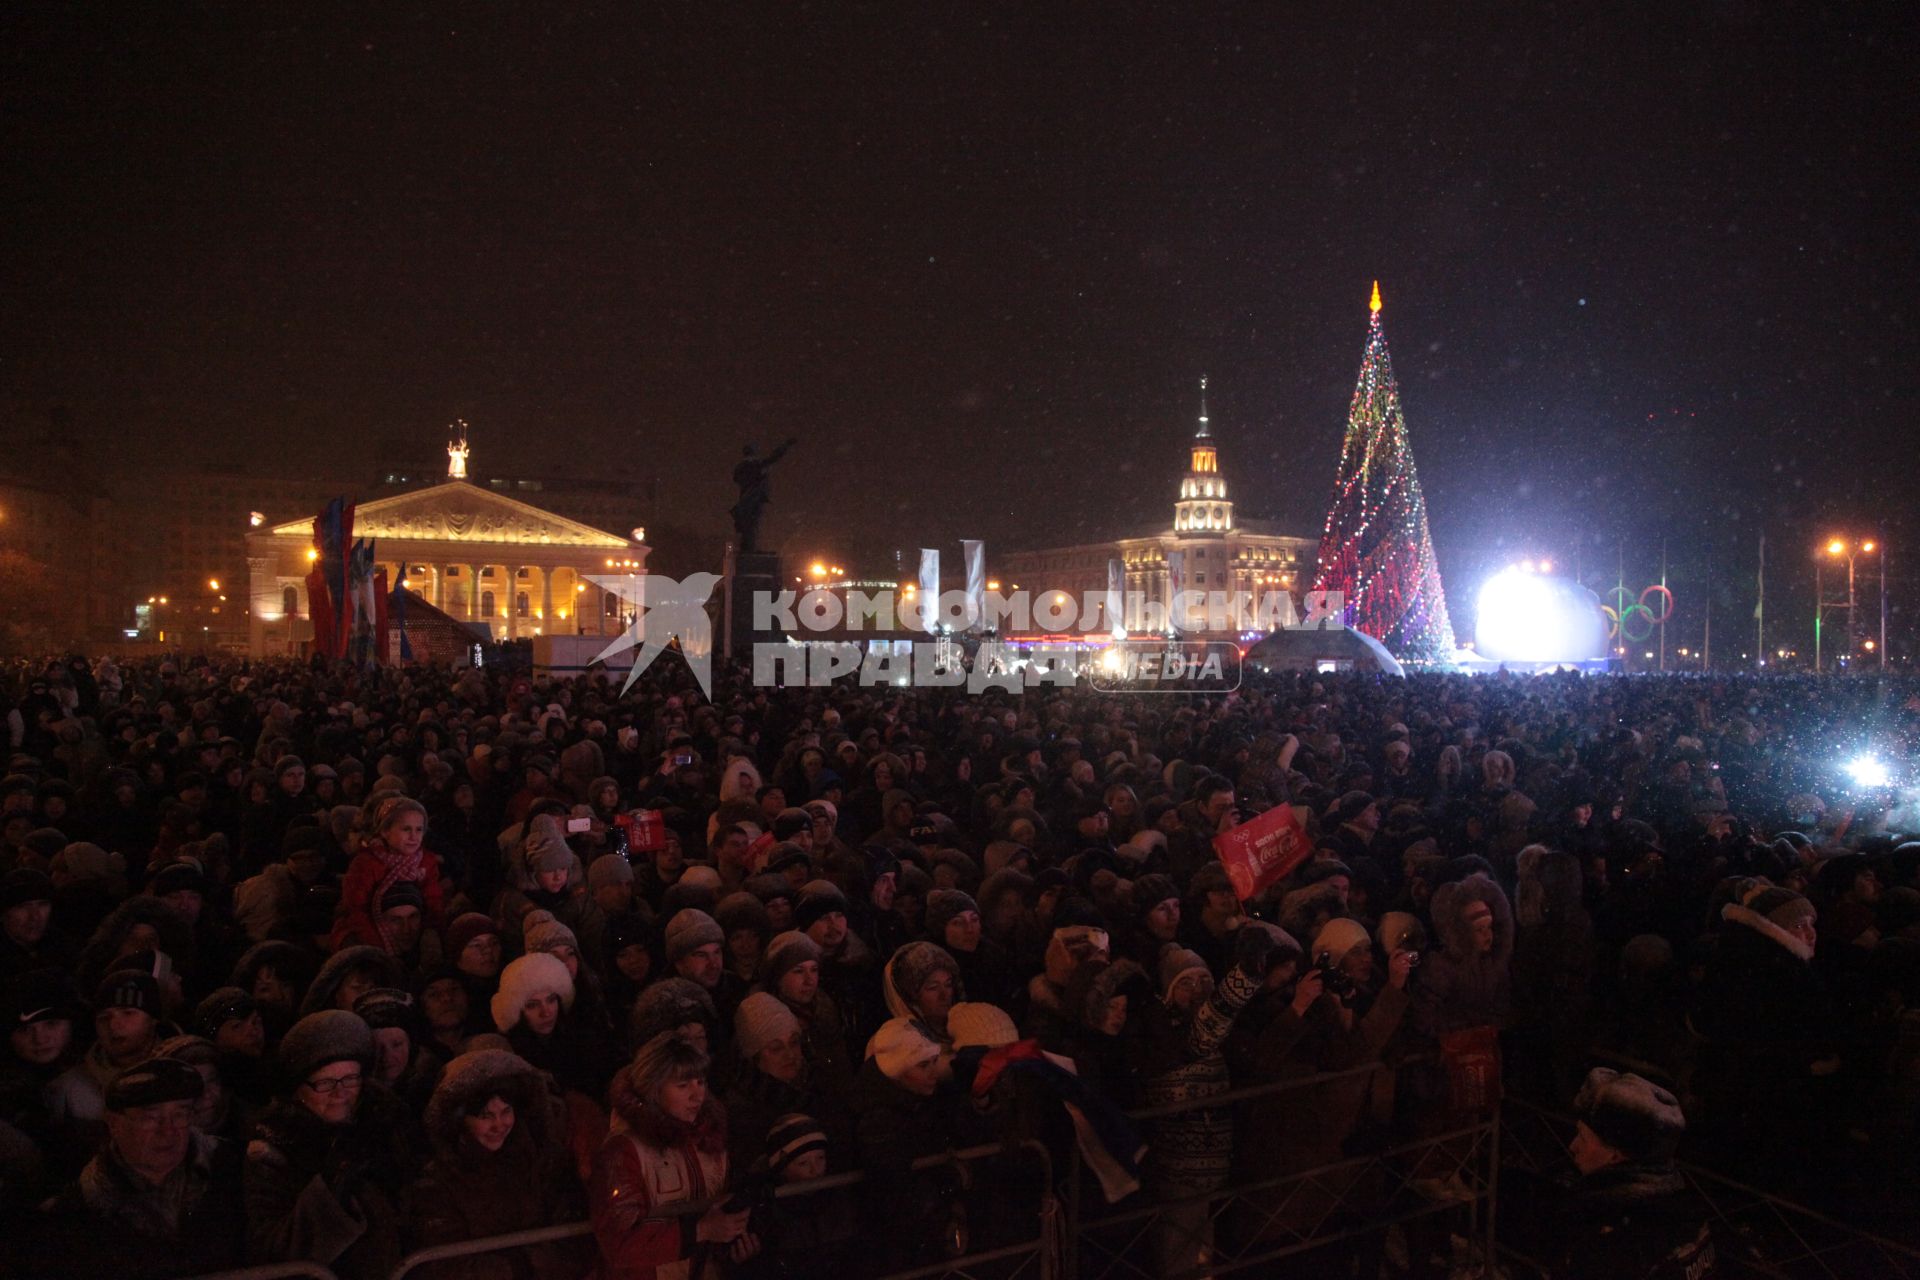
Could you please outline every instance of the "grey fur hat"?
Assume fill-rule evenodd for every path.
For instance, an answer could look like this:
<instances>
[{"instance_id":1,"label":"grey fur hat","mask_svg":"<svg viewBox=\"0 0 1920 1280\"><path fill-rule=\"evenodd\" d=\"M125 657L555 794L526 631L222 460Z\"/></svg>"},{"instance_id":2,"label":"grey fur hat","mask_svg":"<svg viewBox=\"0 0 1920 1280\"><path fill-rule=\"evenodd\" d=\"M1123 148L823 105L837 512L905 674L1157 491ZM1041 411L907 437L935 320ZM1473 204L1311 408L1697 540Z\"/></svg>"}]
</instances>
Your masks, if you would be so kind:
<instances>
[{"instance_id":1,"label":"grey fur hat","mask_svg":"<svg viewBox=\"0 0 1920 1280\"><path fill-rule=\"evenodd\" d=\"M1601 1139L1633 1160L1670 1160L1686 1127L1685 1117L1673 1093L1638 1075L1601 1067L1592 1069L1575 1100L1576 1115Z\"/></svg>"},{"instance_id":2,"label":"grey fur hat","mask_svg":"<svg viewBox=\"0 0 1920 1280\"><path fill-rule=\"evenodd\" d=\"M352 1060L366 1064L371 1062L373 1051L372 1031L359 1015L342 1010L324 1009L305 1016L293 1025L281 1042L278 1051L278 1062L288 1082L293 1085L304 1081L320 1068L337 1061Z\"/></svg>"}]
</instances>

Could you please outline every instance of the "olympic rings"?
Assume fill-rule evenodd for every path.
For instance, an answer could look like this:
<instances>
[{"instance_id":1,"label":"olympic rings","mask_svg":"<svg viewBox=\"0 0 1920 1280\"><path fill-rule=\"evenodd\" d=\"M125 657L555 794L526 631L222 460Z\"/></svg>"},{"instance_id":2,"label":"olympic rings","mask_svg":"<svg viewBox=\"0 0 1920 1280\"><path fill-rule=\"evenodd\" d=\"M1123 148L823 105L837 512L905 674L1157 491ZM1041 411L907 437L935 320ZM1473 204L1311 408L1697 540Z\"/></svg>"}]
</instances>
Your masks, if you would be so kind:
<instances>
[{"instance_id":1,"label":"olympic rings","mask_svg":"<svg viewBox=\"0 0 1920 1280\"><path fill-rule=\"evenodd\" d=\"M1674 607L1674 597L1665 585L1653 584L1644 589L1640 594L1638 607L1646 610L1655 624L1663 624L1671 617ZM1655 617L1647 606L1648 597L1657 592L1664 600L1664 608L1660 614Z\"/></svg>"},{"instance_id":2,"label":"olympic rings","mask_svg":"<svg viewBox=\"0 0 1920 1280\"><path fill-rule=\"evenodd\" d=\"M1606 593L1606 598L1613 600L1613 609L1616 616L1632 606L1633 593L1620 584Z\"/></svg>"},{"instance_id":3,"label":"olympic rings","mask_svg":"<svg viewBox=\"0 0 1920 1280\"><path fill-rule=\"evenodd\" d=\"M1651 610L1644 605L1635 604L1621 614L1621 634L1629 641L1636 644L1647 640L1656 628L1657 622ZM1638 636L1633 635L1629 629L1636 614L1645 619L1645 630Z\"/></svg>"},{"instance_id":4,"label":"olympic rings","mask_svg":"<svg viewBox=\"0 0 1920 1280\"><path fill-rule=\"evenodd\" d=\"M1614 608L1606 605L1600 606L1602 614L1607 618L1609 627L1608 634L1609 641L1616 638L1620 635L1620 616Z\"/></svg>"}]
</instances>

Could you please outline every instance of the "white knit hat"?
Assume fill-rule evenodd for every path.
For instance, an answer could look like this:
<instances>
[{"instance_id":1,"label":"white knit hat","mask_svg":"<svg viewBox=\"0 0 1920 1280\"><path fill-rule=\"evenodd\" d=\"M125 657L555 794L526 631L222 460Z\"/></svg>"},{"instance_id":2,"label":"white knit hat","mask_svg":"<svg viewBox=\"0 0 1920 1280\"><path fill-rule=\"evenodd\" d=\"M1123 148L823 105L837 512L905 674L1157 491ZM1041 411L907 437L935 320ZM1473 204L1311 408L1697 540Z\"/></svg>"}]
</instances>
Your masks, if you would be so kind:
<instances>
[{"instance_id":1,"label":"white knit hat","mask_svg":"<svg viewBox=\"0 0 1920 1280\"><path fill-rule=\"evenodd\" d=\"M1014 1043L1020 1039L1016 1025L1010 1015L996 1005L983 1002L960 1002L952 1006L948 1015L947 1029L956 1050L972 1047L996 1048Z\"/></svg>"},{"instance_id":2,"label":"white knit hat","mask_svg":"<svg viewBox=\"0 0 1920 1280\"><path fill-rule=\"evenodd\" d=\"M896 1017L881 1025L866 1047L866 1057L876 1060L882 1073L892 1080L898 1080L904 1072L919 1064L939 1058L940 1046L928 1036L918 1023L908 1018Z\"/></svg>"},{"instance_id":3,"label":"white knit hat","mask_svg":"<svg viewBox=\"0 0 1920 1280\"><path fill-rule=\"evenodd\" d=\"M499 988L491 998L490 1008L496 1028L503 1034L519 1024L526 1001L549 992L559 994L563 1008L571 1009L575 996L574 984L564 962L551 954L536 952L526 954L509 963L501 973Z\"/></svg>"},{"instance_id":4,"label":"white knit hat","mask_svg":"<svg viewBox=\"0 0 1920 1280\"><path fill-rule=\"evenodd\" d=\"M1364 926L1349 918L1339 917L1326 922L1315 937L1312 946L1313 955L1316 960L1324 954L1337 964L1354 948L1369 945L1371 940Z\"/></svg>"}]
</instances>

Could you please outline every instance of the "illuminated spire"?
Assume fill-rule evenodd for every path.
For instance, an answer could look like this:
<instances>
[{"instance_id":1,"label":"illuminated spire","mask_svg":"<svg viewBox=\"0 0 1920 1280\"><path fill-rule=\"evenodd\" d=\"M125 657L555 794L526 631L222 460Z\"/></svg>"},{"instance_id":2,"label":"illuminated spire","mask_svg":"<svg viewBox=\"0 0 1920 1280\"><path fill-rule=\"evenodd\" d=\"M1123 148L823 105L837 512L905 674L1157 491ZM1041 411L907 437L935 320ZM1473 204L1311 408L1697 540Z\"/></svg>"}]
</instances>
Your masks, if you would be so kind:
<instances>
[{"instance_id":1,"label":"illuminated spire","mask_svg":"<svg viewBox=\"0 0 1920 1280\"><path fill-rule=\"evenodd\" d=\"M1382 305L1380 290L1378 282L1376 279L1373 283L1370 305L1370 312L1376 315L1381 311Z\"/></svg>"},{"instance_id":2,"label":"illuminated spire","mask_svg":"<svg viewBox=\"0 0 1920 1280\"><path fill-rule=\"evenodd\" d=\"M1207 377L1203 374L1200 379L1200 411L1196 439L1211 437L1206 402Z\"/></svg>"}]
</instances>

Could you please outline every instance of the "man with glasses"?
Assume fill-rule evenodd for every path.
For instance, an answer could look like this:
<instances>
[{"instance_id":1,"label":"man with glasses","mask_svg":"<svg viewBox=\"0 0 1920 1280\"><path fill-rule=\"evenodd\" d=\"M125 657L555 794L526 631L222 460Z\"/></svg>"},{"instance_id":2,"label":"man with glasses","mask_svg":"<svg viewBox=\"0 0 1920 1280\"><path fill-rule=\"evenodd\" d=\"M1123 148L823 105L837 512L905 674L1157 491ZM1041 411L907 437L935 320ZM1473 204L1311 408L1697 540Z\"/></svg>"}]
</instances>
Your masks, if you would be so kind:
<instances>
[{"instance_id":1,"label":"man with glasses","mask_svg":"<svg viewBox=\"0 0 1920 1280\"><path fill-rule=\"evenodd\" d=\"M240 1196L240 1154L232 1146L193 1127L195 1108L205 1086L199 1071L187 1062L156 1056L130 1067L114 1080L106 1092L106 1142L70 1187L50 1203L33 1239L43 1267L29 1268L33 1274L106 1275L143 1278L199 1275L240 1265L244 1232Z\"/></svg>"}]
</instances>

